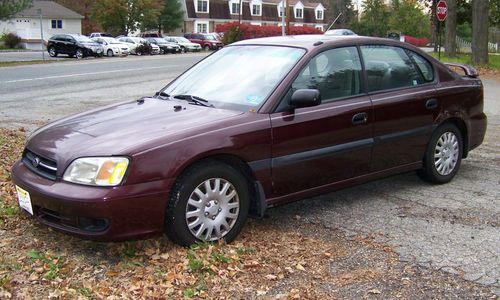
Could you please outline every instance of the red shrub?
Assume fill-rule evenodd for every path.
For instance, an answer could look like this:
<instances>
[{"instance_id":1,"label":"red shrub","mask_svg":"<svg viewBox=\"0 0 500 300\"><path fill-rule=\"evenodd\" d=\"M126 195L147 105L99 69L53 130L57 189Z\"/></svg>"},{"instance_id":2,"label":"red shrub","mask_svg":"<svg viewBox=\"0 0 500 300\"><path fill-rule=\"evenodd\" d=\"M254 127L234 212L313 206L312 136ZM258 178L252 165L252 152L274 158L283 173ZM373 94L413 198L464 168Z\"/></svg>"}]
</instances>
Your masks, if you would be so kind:
<instances>
[{"instance_id":1,"label":"red shrub","mask_svg":"<svg viewBox=\"0 0 500 300\"><path fill-rule=\"evenodd\" d=\"M276 36L280 36L282 32L281 27L272 25L267 25L263 26L253 25L246 23L230 22L232 23L227 23L216 26L216 32L220 32L224 33L224 37L230 38L224 42L230 43L238 40L265 37ZM310 34L322 34L322 32L314 27L304 26L299 27L299 26L290 27L291 35ZM237 30L239 25L239 31Z\"/></svg>"},{"instance_id":2,"label":"red shrub","mask_svg":"<svg viewBox=\"0 0 500 300\"><path fill-rule=\"evenodd\" d=\"M404 35L406 36L403 36L405 42L413 45L418 47L422 47L426 46L429 42L430 41L426 38L416 38L408 35Z\"/></svg>"}]
</instances>

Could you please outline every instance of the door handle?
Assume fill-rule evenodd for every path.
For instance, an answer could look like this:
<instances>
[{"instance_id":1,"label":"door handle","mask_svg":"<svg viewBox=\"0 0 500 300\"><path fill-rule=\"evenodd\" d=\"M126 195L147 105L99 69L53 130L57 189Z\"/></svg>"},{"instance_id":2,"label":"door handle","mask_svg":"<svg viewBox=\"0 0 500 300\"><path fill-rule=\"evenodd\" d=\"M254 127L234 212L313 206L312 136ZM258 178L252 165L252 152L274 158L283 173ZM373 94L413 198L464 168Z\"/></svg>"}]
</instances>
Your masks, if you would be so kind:
<instances>
[{"instance_id":1,"label":"door handle","mask_svg":"<svg viewBox=\"0 0 500 300\"><path fill-rule=\"evenodd\" d=\"M426 109L430 110L434 109L438 107L438 100L434 98L430 99L428 99L425 104Z\"/></svg>"},{"instance_id":2,"label":"door handle","mask_svg":"<svg viewBox=\"0 0 500 300\"><path fill-rule=\"evenodd\" d=\"M368 119L368 117L367 113L363 112L364 113L358 113L353 116L352 120L352 124L354 125L358 125L366 123Z\"/></svg>"}]
</instances>

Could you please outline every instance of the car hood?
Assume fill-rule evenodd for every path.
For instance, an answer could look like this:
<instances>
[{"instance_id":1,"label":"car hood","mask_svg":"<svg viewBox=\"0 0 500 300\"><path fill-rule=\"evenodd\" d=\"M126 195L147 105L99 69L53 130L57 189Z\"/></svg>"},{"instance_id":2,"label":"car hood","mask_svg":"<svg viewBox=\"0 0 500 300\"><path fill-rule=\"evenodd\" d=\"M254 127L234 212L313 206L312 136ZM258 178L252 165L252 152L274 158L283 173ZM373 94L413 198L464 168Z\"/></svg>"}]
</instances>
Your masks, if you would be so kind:
<instances>
[{"instance_id":1,"label":"car hood","mask_svg":"<svg viewBox=\"0 0 500 300\"><path fill-rule=\"evenodd\" d=\"M84 45L82 46L89 47L103 47L100 44L96 43L85 42L80 44Z\"/></svg>"},{"instance_id":2,"label":"car hood","mask_svg":"<svg viewBox=\"0 0 500 300\"><path fill-rule=\"evenodd\" d=\"M57 165L66 165L77 157L92 156L131 155L140 150L157 145L155 141L174 142L177 137L190 136L193 131L201 132L208 126L216 126L217 122L243 114L242 112L205 107L189 104L185 101L169 100L162 100L154 98L146 98L142 101L129 101L68 117L46 125L34 132L28 141L27 148L41 156L57 161Z\"/></svg>"},{"instance_id":3,"label":"car hood","mask_svg":"<svg viewBox=\"0 0 500 300\"><path fill-rule=\"evenodd\" d=\"M202 47L199 44L190 42L181 42L178 44L188 47Z\"/></svg>"}]
</instances>

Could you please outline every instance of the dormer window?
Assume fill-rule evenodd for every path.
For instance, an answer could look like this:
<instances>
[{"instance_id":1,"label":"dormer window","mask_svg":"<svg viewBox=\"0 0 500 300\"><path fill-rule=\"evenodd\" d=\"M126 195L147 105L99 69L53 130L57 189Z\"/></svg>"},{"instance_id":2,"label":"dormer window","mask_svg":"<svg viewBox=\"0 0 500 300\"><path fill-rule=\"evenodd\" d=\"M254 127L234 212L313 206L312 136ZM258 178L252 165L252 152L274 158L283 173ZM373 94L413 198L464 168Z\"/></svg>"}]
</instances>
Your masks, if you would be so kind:
<instances>
[{"instance_id":1,"label":"dormer window","mask_svg":"<svg viewBox=\"0 0 500 300\"><path fill-rule=\"evenodd\" d=\"M262 16L262 2L259 0L254 0L250 2L251 10L251 15L254 16Z\"/></svg>"},{"instance_id":2,"label":"dormer window","mask_svg":"<svg viewBox=\"0 0 500 300\"><path fill-rule=\"evenodd\" d=\"M323 12L322 10L318 10L317 12L316 10L316 19L321 20L323 19Z\"/></svg>"},{"instance_id":3,"label":"dormer window","mask_svg":"<svg viewBox=\"0 0 500 300\"><path fill-rule=\"evenodd\" d=\"M303 18L304 6L302 3L302 2L299 1L294 7L294 12L296 20L297 19L301 19Z\"/></svg>"},{"instance_id":4,"label":"dormer window","mask_svg":"<svg viewBox=\"0 0 500 300\"><path fill-rule=\"evenodd\" d=\"M321 4L319 4L315 9L315 14L316 20L323 20L324 18L324 13L325 9L323 5Z\"/></svg>"},{"instance_id":5,"label":"dormer window","mask_svg":"<svg viewBox=\"0 0 500 300\"><path fill-rule=\"evenodd\" d=\"M284 3L282 0L278 5L278 15L280 18L283 17L284 11Z\"/></svg>"},{"instance_id":6,"label":"dormer window","mask_svg":"<svg viewBox=\"0 0 500 300\"><path fill-rule=\"evenodd\" d=\"M195 9L196 7L196 13L208 13L209 11L209 0L196 0L196 4Z\"/></svg>"},{"instance_id":7,"label":"dormer window","mask_svg":"<svg viewBox=\"0 0 500 300\"><path fill-rule=\"evenodd\" d=\"M230 10L230 14L235 15L239 15L241 14L241 10L240 1L238 0L232 0L229 2Z\"/></svg>"}]
</instances>

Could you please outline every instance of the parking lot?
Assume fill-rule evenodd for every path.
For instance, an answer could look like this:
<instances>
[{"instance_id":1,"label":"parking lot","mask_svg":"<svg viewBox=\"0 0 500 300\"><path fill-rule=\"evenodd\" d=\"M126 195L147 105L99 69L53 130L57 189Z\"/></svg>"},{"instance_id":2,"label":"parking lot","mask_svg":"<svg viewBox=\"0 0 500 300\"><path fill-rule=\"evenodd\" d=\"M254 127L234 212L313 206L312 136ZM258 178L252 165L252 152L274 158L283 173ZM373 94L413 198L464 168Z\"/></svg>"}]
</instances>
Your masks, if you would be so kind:
<instances>
[{"instance_id":1,"label":"parking lot","mask_svg":"<svg viewBox=\"0 0 500 300\"><path fill-rule=\"evenodd\" d=\"M418 268L425 276L407 277L415 282L413 287L429 289L429 293L419 293L420 297L441 298L500 297L500 105L498 100L500 81L493 77L487 77L483 80L485 85L485 111L489 119L488 131L483 145L470 153L470 157L463 161L460 172L452 182L444 185L431 185L423 182L413 173L400 175L269 210L267 219L251 223L262 223L286 231L294 231L306 236L326 241L339 238L351 241L368 238L394 252L398 259L397 268ZM192 64L204 57L205 53L193 54L73 61L42 65L12 67L0 69L0 127L16 128L23 127L29 132L43 123L70 114L121 100L135 99L145 95L151 95ZM340 269L354 266L384 271L383 254L361 247L346 250L348 254L339 260L330 261L330 272L335 273ZM359 297L365 294L356 294L356 289L374 291L369 295L382 297L392 286L382 280L376 286L372 283L359 286L351 286L351 291L340 296ZM425 281L438 279L452 286L436 284ZM389 299L398 296L388 292Z\"/></svg>"}]
</instances>

